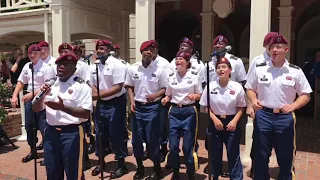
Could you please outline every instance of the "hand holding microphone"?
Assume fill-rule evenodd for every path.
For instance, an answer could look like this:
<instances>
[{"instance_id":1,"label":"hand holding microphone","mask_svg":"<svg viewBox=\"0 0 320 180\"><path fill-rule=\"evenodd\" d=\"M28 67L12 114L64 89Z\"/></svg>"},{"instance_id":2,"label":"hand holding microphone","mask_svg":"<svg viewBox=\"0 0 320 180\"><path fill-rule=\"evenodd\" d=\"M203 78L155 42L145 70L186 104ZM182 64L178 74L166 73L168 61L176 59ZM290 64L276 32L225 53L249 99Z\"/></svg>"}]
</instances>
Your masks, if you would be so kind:
<instances>
[{"instance_id":1,"label":"hand holding microphone","mask_svg":"<svg viewBox=\"0 0 320 180\"><path fill-rule=\"evenodd\" d=\"M51 79L50 81L46 83L42 86L41 85L40 91L34 98L32 101L32 104L34 104L39 101L40 101L41 98L50 93L51 87L54 83L55 83L56 79Z\"/></svg>"}]
</instances>

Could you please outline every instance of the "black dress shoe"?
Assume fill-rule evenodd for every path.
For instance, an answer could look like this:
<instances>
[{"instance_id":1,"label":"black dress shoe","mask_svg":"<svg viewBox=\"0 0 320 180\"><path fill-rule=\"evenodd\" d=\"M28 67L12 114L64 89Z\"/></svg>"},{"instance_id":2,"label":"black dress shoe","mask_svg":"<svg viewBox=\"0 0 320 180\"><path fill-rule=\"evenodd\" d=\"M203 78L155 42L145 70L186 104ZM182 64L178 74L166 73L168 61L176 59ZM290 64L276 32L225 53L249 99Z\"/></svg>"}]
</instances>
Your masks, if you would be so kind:
<instances>
[{"instance_id":1,"label":"black dress shoe","mask_svg":"<svg viewBox=\"0 0 320 180\"><path fill-rule=\"evenodd\" d=\"M189 173L188 176L188 180L195 180L195 176L194 173Z\"/></svg>"},{"instance_id":2,"label":"black dress shoe","mask_svg":"<svg viewBox=\"0 0 320 180\"><path fill-rule=\"evenodd\" d=\"M43 150L44 143L43 139L40 144L35 148L38 150Z\"/></svg>"},{"instance_id":3,"label":"black dress shoe","mask_svg":"<svg viewBox=\"0 0 320 180\"><path fill-rule=\"evenodd\" d=\"M143 180L144 178L144 167L142 166L140 167L138 167L136 172L134 176L133 175L133 180Z\"/></svg>"},{"instance_id":4,"label":"black dress shoe","mask_svg":"<svg viewBox=\"0 0 320 180\"><path fill-rule=\"evenodd\" d=\"M148 153L147 151L144 151L143 157L143 161L147 160L149 158Z\"/></svg>"},{"instance_id":5,"label":"black dress shoe","mask_svg":"<svg viewBox=\"0 0 320 180\"><path fill-rule=\"evenodd\" d=\"M115 179L119 178L128 173L128 169L125 167L120 167L122 168L118 168L115 172L111 173L111 179Z\"/></svg>"},{"instance_id":6,"label":"black dress shoe","mask_svg":"<svg viewBox=\"0 0 320 180\"><path fill-rule=\"evenodd\" d=\"M88 154L91 154L95 152L95 145L90 143L89 145L88 143Z\"/></svg>"},{"instance_id":7,"label":"black dress shoe","mask_svg":"<svg viewBox=\"0 0 320 180\"><path fill-rule=\"evenodd\" d=\"M173 176L172 174L171 180L180 180L179 169L174 169L173 172Z\"/></svg>"},{"instance_id":8,"label":"black dress shoe","mask_svg":"<svg viewBox=\"0 0 320 180\"><path fill-rule=\"evenodd\" d=\"M216 177L212 176L212 180L219 180L218 177Z\"/></svg>"},{"instance_id":9,"label":"black dress shoe","mask_svg":"<svg viewBox=\"0 0 320 180\"><path fill-rule=\"evenodd\" d=\"M32 152L31 152L21 160L23 161L21 162L25 163L30 161L34 159L34 156Z\"/></svg>"},{"instance_id":10,"label":"black dress shoe","mask_svg":"<svg viewBox=\"0 0 320 180\"><path fill-rule=\"evenodd\" d=\"M103 172L104 168L103 166L101 169L100 164L96 166L92 171L92 176L96 176L100 174L102 170Z\"/></svg>"},{"instance_id":11,"label":"black dress shoe","mask_svg":"<svg viewBox=\"0 0 320 180\"><path fill-rule=\"evenodd\" d=\"M161 180L162 179L161 174L162 173L153 172L151 175L146 178L146 180Z\"/></svg>"},{"instance_id":12,"label":"black dress shoe","mask_svg":"<svg viewBox=\"0 0 320 180\"><path fill-rule=\"evenodd\" d=\"M208 164L204 169L203 173L204 171L204 174L208 174L209 173Z\"/></svg>"},{"instance_id":13,"label":"black dress shoe","mask_svg":"<svg viewBox=\"0 0 320 180\"><path fill-rule=\"evenodd\" d=\"M41 160L40 162L40 166L45 166L44 161L45 160Z\"/></svg>"},{"instance_id":14,"label":"black dress shoe","mask_svg":"<svg viewBox=\"0 0 320 180\"><path fill-rule=\"evenodd\" d=\"M91 169L91 165L90 161L83 161L83 171L85 171L89 169Z\"/></svg>"}]
</instances>

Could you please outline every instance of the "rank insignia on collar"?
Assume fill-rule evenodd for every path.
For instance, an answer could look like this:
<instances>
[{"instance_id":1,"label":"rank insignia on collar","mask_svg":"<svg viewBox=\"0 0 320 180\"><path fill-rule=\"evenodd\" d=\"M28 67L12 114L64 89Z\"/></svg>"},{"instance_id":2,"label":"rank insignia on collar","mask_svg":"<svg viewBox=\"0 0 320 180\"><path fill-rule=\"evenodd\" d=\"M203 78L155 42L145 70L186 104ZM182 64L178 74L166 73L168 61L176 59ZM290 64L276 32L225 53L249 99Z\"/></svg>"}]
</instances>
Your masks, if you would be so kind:
<instances>
[{"instance_id":1,"label":"rank insignia on collar","mask_svg":"<svg viewBox=\"0 0 320 180\"><path fill-rule=\"evenodd\" d=\"M212 91L211 94L217 94L217 92L216 91Z\"/></svg>"},{"instance_id":2,"label":"rank insignia on collar","mask_svg":"<svg viewBox=\"0 0 320 180\"><path fill-rule=\"evenodd\" d=\"M264 81L268 81L268 80L265 75L259 80Z\"/></svg>"},{"instance_id":3,"label":"rank insignia on collar","mask_svg":"<svg viewBox=\"0 0 320 180\"><path fill-rule=\"evenodd\" d=\"M69 94L72 94L73 92L72 88L71 90L70 88L68 91Z\"/></svg>"},{"instance_id":4,"label":"rank insignia on collar","mask_svg":"<svg viewBox=\"0 0 320 180\"><path fill-rule=\"evenodd\" d=\"M156 77L156 74L152 74L152 77Z\"/></svg>"}]
</instances>

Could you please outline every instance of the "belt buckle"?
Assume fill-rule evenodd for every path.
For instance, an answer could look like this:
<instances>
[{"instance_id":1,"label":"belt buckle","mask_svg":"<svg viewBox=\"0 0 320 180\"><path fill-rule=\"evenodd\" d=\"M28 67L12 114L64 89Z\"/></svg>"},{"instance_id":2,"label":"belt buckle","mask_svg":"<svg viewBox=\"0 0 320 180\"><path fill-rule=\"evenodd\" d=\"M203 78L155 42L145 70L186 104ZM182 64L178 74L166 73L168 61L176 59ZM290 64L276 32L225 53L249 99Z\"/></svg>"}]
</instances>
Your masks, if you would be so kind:
<instances>
[{"instance_id":1,"label":"belt buckle","mask_svg":"<svg viewBox=\"0 0 320 180\"><path fill-rule=\"evenodd\" d=\"M280 109L273 109L273 113L277 114L280 113Z\"/></svg>"},{"instance_id":2,"label":"belt buckle","mask_svg":"<svg viewBox=\"0 0 320 180\"><path fill-rule=\"evenodd\" d=\"M226 115L220 115L221 118L225 119L226 117Z\"/></svg>"},{"instance_id":3,"label":"belt buckle","mask_svg":"<svg viewBox=\"0 0 320 180\"><path fill-rule=\"evenodd\" d=\"M177 104L177 105L180 109L182 106L182 104Z\"/></svg>"},{"instance_id":4,"label":"belt buckle","mask_svg":"<svg viewBox=\"0 0 320 180\"><path fill-rule=\"evenodd\" d=\"M147 103L146 102L142 102L142 105L146 105Z\"/></svg>"},{"instance_id":5,"label":"belt buckle","mask_svg":"<svg viewBox=\"0 0 320 180\"><path fill-rule=\"evenodd\" d=\"M58 131L62 131L62 128L54 128Z\"/></svg>"}]
</instances>

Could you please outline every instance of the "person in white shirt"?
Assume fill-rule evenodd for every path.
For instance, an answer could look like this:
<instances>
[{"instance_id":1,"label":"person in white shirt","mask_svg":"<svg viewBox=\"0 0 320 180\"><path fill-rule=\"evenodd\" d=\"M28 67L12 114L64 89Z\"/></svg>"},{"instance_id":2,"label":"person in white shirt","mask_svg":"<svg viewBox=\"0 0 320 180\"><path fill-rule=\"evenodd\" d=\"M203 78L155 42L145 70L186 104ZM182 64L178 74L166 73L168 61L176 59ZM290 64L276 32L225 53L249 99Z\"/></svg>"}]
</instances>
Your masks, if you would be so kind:
<instances>
[{"instance_id":1,"label":"person in white shirt","mask_svg":"<svg viewBox=\"0 0 320 180\"><path fill-rule=\"evenodd\" d=\"M162 104L165 105L170 102L171 104L169 111L169 144L170 150L166 158L168 166L173 168L173 175L171 179L179 179L180 160L179 153L180 137L183 133L183 146L184 162L186 163L187 169L188 179L191 180L195 179L194 175L198 168L198 157L195 151L196 145L198 126L198 111L196 107L196 100L200 100L202 89L202 81L195 71L191 70L191 64L190 60L191 56L188 52L179 51L176 56L175 64L176 62L177 71L173 73L169 76L169 82L166 91L166 97L162 99Z\"/></svg>"},{"instance_id":2,"label":"person in white shirt","mask_svg":"<svg viewBox=\"0 0 320 180\"><path fill-rule=\"evenodd\" d=\"M27 141L30 147L31 151L27 156L22 159L22 162L28 162L34 159L35 155L33 152L33 143L34 139L33 134L33 121L32 117L35 116L34 118L36 127L42 134L44 134L44 130L46 126L46 121L45 110L40 111L35 114L32 110L32 104L31 102L33 98L32 89L32 72L30 68L33 68L34 72L34 95L37 95L40 90L40 86L44 84L48 80L51 78L48 74L48 70L43 64L44 62L40 60L40 54L41 50L37 44L32 44L28 49L28 56L31 62L27 63L23 68L21 74L19 75L18 82L12 96L11 101L12 106L15 107L18 103L18 95L25 85L28 85L27 91L29 92L20 99L25 102L25 126L27 134ZM39 141L36 136L35 142Z\"/></svg>"},{"instance_id":3,"label":"person in white shirt","mask_svg":"<svg viewBox=\"0 0 320 180\"><path fill-rule=\"evenodd\" d=\"M245 110L246 104L245 93L242 85L236 82L232 81L230 77L232 72L231 64L228 59L223 57L216 64L215 70L218 75L218 79L209 83L210 109L208 109L207 94L206 86L199 103L206 108L206 111L210 111L210 124L208 128L212 135L211 144L211 155L210 159L212 163L212 168L211 170L214 180L217 180L220 175L222 175L222 162L223 144L226 145L228 161L228 171L231 179L236 180L243 180L243 169L240 157L240 141L241 131L239 125L239 121Z\"/></svg>"},{"instance_id":4,"label":"person in white shirt","mask_svg":"<svg viewBox=\"0 0 320 180\"><path fill-rule=\"evenodd\" d=\"M310 101L310 94L312 90L303 72L298 66L291 64L286 60L286 56L289 50L288 43L286 39L281 35L275 35L270 42L270 47L271 61L264 62L256 65L252 75L248 77L245 87L247 90L248 97L256 112L254 123L254 160L257 162L254 167L254 179L265 180L270 179L268 164L273 145L277 155L277 159L280 169L278 179L295 179L294 163L296 147L296 134L295 129L296 119L294 111L302 107Z\"/></svg>"},{"instance_id":5,"label":"person in white shirt","mask_svg":"<svg viewBox=\"0 0 320 180\"><path fill-rule=\"evenodd\" d=\"M127 155L124 140L126 135L123 130L125 128L126 120L126 105L127 101L123 85L126 77L126 67L122 62L110 55L112 48L112 43L108 40L98 40L96 45L97 55L102 57L99 62L98 65L94 64L90 66L90 84L93 89L93 100L100 98L96 108L97 109L96 113L101 113L95 115L95 131L97 135L103 130L103 137L96 136L96 156L100 158L100 153L102 153L104 157L111 152L111 147L115 153L118 163L118 167L111 175L111 179L119 178L126 174L128 170L125 165L125 158ZM105 168L100 166L100 162L93 170L91 175L96 176ZM107 149L103 152L99 151L99 144L100 138L103 138L104 143L102 145L103 149ZM98 95L96 87L99 87L100 94ZM98 159L101 161L104 163L104 159ZM99 81L97 81L97 72L98 74ZM97 65L98 67L98 73L97 70ZM100 116L100 121L98 118Z\"/></svg>"},{"instance_id":6,"label":"person in white shirt","mask_svg":"<svg viewBox=\"0 0 320 180\"><path fill-rule=\"evenodd\" d=\"M38 43L39 48L40 46L41 52L41 57L40 57L41 59L44 63L45 64L49 66L55 66L55 64L56 58L52 57L50 54L50 52L49 43L44 41L42 41Z\"/></svg>"},{"instance_id":7,"label":"person in white shirt","mask_svg":"<svg viewBox=\"0 0 320 180\"><path fill-rule=\"evenodd\" d=\"M243 62L241 59L231 54L227 53L223 54L222 54L218 57L222 58L223 57L227 58L231 65L232 69L231 76L231 80L238 82L243 84L245 82L246 74ZM224 48L228 45L228 39L221 35L218 35L214 40L212 44L214 51L216 51L220 50ZM218 62L219 61L215 55L209 63L209 82L217 80L219 76L217 74L215 69L217 61ZM205 81L207 81L207 68L205 68L204 77L205 75Z\"/></svg>"},{"instance_id":8,"label":"person in white shirt","mask_svg":"<svg viewBox=\"0 0 320 180\"><path fill-rule=\"evenodd\" d=\"M205 72L205 67L203 63L195 53L190 59L191 65L191 69L196 72L202 81L203 82L205 81L205 77L204 70ZM185 37L180 41L179 46L179 51L187 52L191 54L193 53L193 43L189 38ZM176 71L175 58L170 62L170 68L171 72L175 72Z\"/></svg>"},{"instance_id":9,"label":"person in white shirt","mask_svg":"<svg viewBox=\"0 0 320 180\"><path fill-rule=\"evenodd\" d=\"M40 111L45 108L48 126L45 131L44 155L44 159L46 170L48 180L59 179L64 179L65 175L67 179L84 179L84 176L82 166L84 130L81 124L85 121L92 111L92 89L86 84L84 80L74 75L76 68L77 58L71 54L67 54L62 56L61 56L56 60L57 68L57 74L58 78L52 86L46 84L41 87L41 90L46 92L45 96L39 101L32 105L35 111Z\"/></svg>"},{"instance_id":10,"label":"person in white shirt","mask_svg":"<svg viewBox=\"0 0 320 180\"><path fill-rule=\"evenodd\" d=\"M269 45L271 41L274 36L278 35L278 33L276 32L269 32L271 33L267 33L264 39L263 46L265 48L265 52L262 54L253 58L250 64L247 75L246 74L246 79L248 79L248 77L252 76L252 71L253 73L256 66L256 65L261 63L266 62L271 60L269 48L270 48L270 45ZM251 103L249 101L247 106L246 113L249 117L254 119L254 117L255 113ZM250 156L252 161L252 166L250 172L250 177L253 177L253 171L255 162L254 159L253 155L254 153L254 147L252 144L251 148ZM255 141L253 139L253 141L252 143Z\"/></svg>"},{"instance_id":11,"label":"person in white shirt","mask_svg":"<svg viewBox=\"0 0 320 180\"><path fill-rule=\"evenodd\" d=\"M142 57L142 61L135 63L129 68L126 79L125 86L127 89L130 101L132 114L132 139L134 155L136 159L138 168L136 173L133 178L135 180L139 180L144 178L143 154L143 142L147 143L147 149L149 157L154 162L153 173L147 177L147 180L157 180L162 178L162 172L160 164L160 153L159 153L161 142L163 121L160 117L160 113L159 113L161 104L160 101L164 94L167 86L167 79L168 75L165 70L157 65L153 58L154 57L156 44L151 41L146 41L141 44L140 50Z\"/></svg>"}]
</instances>

